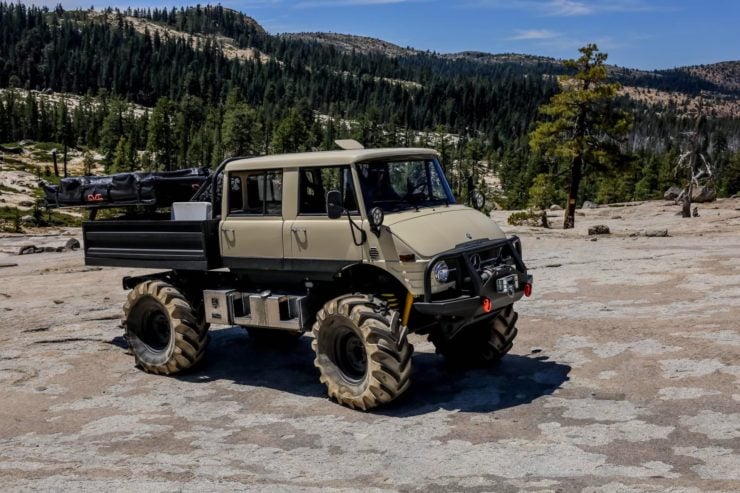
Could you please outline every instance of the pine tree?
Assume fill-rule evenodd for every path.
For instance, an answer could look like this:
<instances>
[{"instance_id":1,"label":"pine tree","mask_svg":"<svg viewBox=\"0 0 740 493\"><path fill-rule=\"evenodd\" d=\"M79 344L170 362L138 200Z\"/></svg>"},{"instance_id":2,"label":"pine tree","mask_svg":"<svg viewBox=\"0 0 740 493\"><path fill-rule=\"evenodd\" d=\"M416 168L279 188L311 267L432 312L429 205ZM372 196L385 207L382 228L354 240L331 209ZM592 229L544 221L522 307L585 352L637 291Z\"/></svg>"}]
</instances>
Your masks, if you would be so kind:
<instances>
[{"instance_id":1,"label":"pine tree","mask_svg":"<svg viewBox=\"0 0 740 493\"><path fill-rule=\"evenodd\" d=\"M581 180L589 173L601 171L624 162L619 139L625 136L631 127L632 121L629 115L616 107L615 101L620 84L608 82L605 64L608 54L600 52L594 43L578 49L582 55L576 60L566 60L566 66L578 72L573 76L561 76L562 91L553 96L540 110L548 118L540 122L530 136L531 148L567 168L570 176L567 205L563 228L573 228L575 223L575 212Z\"/></svg>"},{"instance_id":2,"label":"pine tree","mask_svg":"<svg viewBox=\"0 0 740 493\"><path fill-rule=\"evenodd\" d=\"M262 128L256 111L244 103L236 103L225 112L221 131L224 149L227 155L232 156L237 156L258 155L259 153L262 140Z\"/></svg>"},{"instance_id":3,"label":"pine tree","mask_svg":"<svg viewBox=\"0 0 740 493\"><path fill-rule=\"evenodd\" d=\"M150 116L149 122L147 148L155 157L156 161L163 169L168 171L173 169L173 159L175 152L174 117L176 106L169 98L160 98L157 102Z\"/></svg>"},{"instance_id":4,"label":"pine tree","mask_svg":"<svg viewBox=\"0 0 740 493\"><path fill-rule=\"evenodd\" d=\"M294 108L280 121L274 133L272 141L272 148L275 153L289 153L303 151L307 150L307 145L310 140L309 132L299 112Z\"/></svg>"}]
</instances>

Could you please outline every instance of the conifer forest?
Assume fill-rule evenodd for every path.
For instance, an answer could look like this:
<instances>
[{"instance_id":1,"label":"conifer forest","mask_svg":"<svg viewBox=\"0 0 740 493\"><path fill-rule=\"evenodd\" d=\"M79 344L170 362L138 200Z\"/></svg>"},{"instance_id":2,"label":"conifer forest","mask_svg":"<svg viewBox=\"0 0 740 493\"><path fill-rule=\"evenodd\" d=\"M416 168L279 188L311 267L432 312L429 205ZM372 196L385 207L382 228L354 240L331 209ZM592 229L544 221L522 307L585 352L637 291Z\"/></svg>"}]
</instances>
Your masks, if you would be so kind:
<instances>
[{"instance_id":1,"label":"conifer forest","mask_svg":"<svg viewBox=\"0 0 740 493\"><path fill-rule=\"evenodd\" d=\"M508 208L529 206L534 186L547 182L554 202L564 202L567 177L556 164L529 144L531 133L542 116L540 109L560 90L557 77L570 69L556 60L537 57L502 58L494 63L475 56L450 56L407 49L396 55L372 50L349 50L305 37L270 35L248 16L219 6L144 10L71 11L0 2L0 145L8 149L25 139L99 153L106 172L215 166L226 157L336 148L333 140L352 137L368 147L419 146L437 148L456 190L465 194L463 183L470 175L483 186L485 176L496 176L502 186L494 200ZM601 203L658 198L676 181L674 171L686 131L698 131L703 150L711 159L720 196L740 192L740 113L712 111L711 105L693 111L673 102L647 102L620 92L616 104L632 116L633 126L621 145L627 164L584 179L578 198ZM739 86L720 87L690 71L674 70L652 73L613 68L609 74L614 81L639 91L673 91L690 98L713 95L737 105ZM39 96L56 94L53 100Z\"/></svg>"}]
</instances>

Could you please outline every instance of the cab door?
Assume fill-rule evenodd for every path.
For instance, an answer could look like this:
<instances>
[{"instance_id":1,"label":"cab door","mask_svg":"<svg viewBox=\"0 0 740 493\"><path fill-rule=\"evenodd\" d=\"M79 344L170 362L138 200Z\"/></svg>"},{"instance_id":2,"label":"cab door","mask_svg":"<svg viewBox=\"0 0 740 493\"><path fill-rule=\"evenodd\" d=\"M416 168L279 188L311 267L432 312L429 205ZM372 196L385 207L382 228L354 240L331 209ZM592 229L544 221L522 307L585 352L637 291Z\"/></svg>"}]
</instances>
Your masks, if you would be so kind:
<instances>
[{"instance_id":1,"label":"cab door","mask_svg":"<svg viewBox=\"0 0 740 493\"><path fill-rule=\"evenodd\" d=\"M334 166L330 167L307 167L298 169L298 196L295 219L286 222L286 253L294 270L306 273L308 278L331 278L344 267L364 260L361 231L353 229L346 215L338 219L328 219L326 207L326 193L331 190L339 190L342 194L344 207L349 211L353 221L359 226L362 222L350 166ZM288 253L287 241L290 238L290 249Z\"/></svg>"},{"instance_id":2,"label":"cab door","mask_svg":"<svg viewBox=\"0 0 740 493\"><path fill-rule=\"evenodd\" d=\"M284 224L282 213L282 169L232 172L228 176L228 188L225 192L227 210L220 224L220 246L224 265L232 269L267 270L284 268L283 228Z\"/></svg>"}]
</instances>

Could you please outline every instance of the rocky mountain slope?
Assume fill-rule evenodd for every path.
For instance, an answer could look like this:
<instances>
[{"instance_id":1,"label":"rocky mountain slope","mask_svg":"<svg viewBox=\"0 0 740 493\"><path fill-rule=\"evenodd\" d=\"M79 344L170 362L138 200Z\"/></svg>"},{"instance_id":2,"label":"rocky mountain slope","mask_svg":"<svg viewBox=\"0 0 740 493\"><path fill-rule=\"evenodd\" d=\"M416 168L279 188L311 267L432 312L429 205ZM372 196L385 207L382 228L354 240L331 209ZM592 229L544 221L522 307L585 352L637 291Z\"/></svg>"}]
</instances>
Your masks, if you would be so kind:
<instances>
[{"instance_id":1,"label":"rocky mountain slope","mask_svg":"<svg viewBox=\"0 0 740 493\"><path fill-rule=\"evenodd\" d=\"M731 117L740 115L740 61L729 61L712 64L682 67L666 70L648 71L610 65L611 75L624 85L623 94L637 101L648 104L684 104L687 109L694 111L704 101L709 108L710 116ZM487 65L498 65L505 64L525 66L541 70L543 74L556 75L564 72L562 60L542 56L512 53L495 54L475 51L442 54L425 52L408 47L403 47L375 38L345 34L316 32L287 34L281 36L287 39L296 39L331 46L343 52L380 55L395 58L401 57L430 56L442 62L449 60L460 60Z\"/></svg>"}]
</instances>

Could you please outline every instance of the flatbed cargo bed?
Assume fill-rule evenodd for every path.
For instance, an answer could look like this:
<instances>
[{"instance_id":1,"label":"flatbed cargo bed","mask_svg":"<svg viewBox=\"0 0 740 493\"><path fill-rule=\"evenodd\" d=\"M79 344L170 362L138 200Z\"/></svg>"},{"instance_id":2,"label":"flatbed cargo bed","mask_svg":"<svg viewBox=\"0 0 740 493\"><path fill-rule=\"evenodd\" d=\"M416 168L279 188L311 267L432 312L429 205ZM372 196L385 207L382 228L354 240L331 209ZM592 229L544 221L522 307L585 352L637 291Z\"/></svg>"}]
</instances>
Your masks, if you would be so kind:
<instances>
[{"instance_id":1,"label":"flatbed cargo bed","mask_svg":"<svg viewBox=\"0 0 740 493\"><path fill-rule=\"evenodd\" d=\"M83 222L83 234L85 258L85 265L203 271L222 267L218 241L218 220L188 221L162 220L105 220Z\"/></svg>"}]
</instances>

